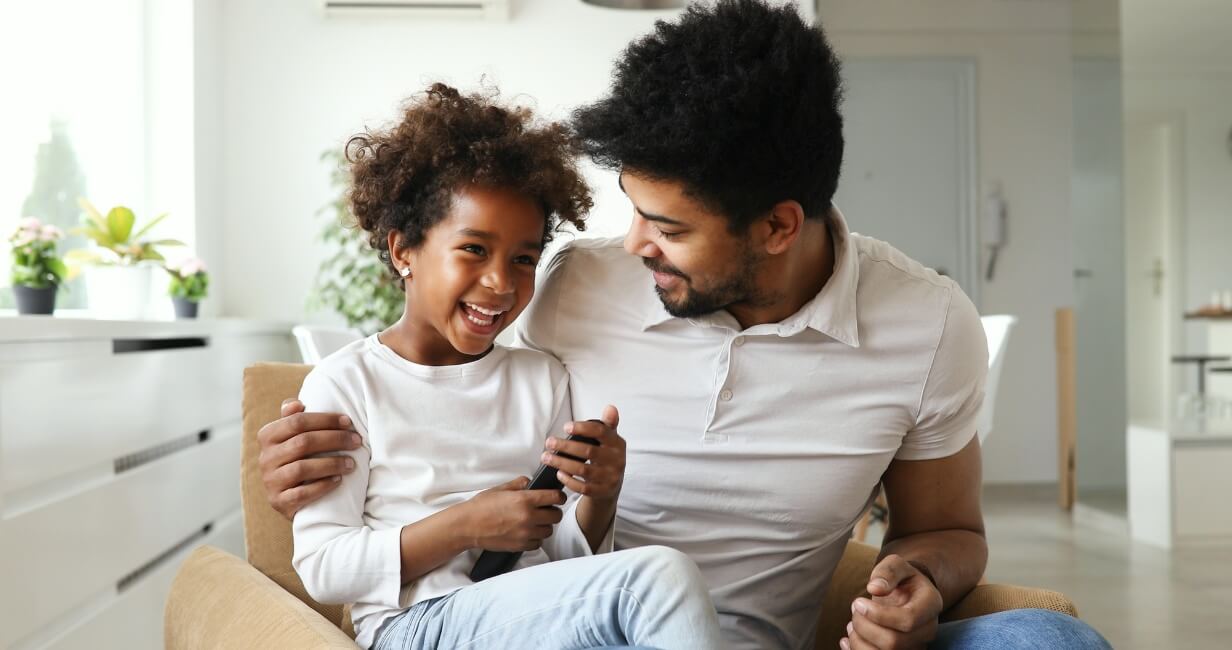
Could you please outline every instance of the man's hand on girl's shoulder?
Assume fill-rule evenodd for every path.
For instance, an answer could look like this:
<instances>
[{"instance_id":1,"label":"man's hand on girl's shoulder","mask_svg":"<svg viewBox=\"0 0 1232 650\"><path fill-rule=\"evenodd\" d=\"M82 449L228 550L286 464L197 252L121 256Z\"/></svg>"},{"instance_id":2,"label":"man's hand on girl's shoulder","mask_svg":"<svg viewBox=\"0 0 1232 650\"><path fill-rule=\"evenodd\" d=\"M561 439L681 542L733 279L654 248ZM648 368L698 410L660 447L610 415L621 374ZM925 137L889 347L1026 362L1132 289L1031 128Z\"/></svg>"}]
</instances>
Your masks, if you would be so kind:
<instances>
[{"instance_id":1,"label":"man's hand on girl's shoulder","mask_svg":"<svg viewBox=\"0 0 1232 650\"><path fill-rule=\"evenodd\" d=\"M305 413L303 404L296 399L283 402L280 418L262 426L257 436L260 448L259 463L263 483L270 506L290 520L300 508L315 501L338 486L342 475L354 470L354 460L345 456L313 457L321 454L353 450L361 445L360 435L353 430L350 418L344 415L325 413Z\"/></svg>"}]
</instances>

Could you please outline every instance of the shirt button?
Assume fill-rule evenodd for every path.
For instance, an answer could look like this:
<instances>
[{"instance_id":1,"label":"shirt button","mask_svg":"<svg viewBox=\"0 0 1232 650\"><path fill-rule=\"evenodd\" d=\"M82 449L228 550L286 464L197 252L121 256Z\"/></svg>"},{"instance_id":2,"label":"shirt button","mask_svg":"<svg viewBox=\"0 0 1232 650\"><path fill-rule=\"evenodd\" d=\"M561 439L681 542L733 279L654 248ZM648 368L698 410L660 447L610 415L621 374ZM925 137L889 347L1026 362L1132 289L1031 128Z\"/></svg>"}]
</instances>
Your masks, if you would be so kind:
<instances>
[{"instance_id":1,"label":"shirt button","mask_svg":"<svg viewBox=\"0 0 1232 650\"><path fill-rule=\"evenodd\" d=\"M733 343L736 347L742 346L745 342L744 336L739 336L734 338Z\"/></svg>"},{"instance_id":2,"label":"shirt button","mask_svg":"<svg viewBox=\"0 0 1232 650\"><path fill-rule=\"evenodd\" d=\"M732 399L733 395L732 391L728 389L725 389L720 392L719 396L722 401L729 401Z\"/></svg>"}]
</instances>

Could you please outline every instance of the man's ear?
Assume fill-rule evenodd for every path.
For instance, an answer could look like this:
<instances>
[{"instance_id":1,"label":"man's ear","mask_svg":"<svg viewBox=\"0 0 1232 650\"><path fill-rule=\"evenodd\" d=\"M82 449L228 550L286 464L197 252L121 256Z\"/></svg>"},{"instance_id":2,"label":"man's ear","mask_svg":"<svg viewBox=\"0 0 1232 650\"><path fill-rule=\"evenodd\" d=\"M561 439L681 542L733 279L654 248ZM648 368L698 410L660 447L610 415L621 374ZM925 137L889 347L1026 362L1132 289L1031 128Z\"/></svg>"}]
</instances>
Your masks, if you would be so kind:
<instances>
[{"instance_id":1,"label":"man's ear","mask_svg":"<svg viewBox=\"0 0 1232 650\"><path fill-rule=\"evenodd\" d=\"M768 215L763 218L761 226L764 237L763 246L767 254L774 255L782 254L788 250L800 235L804 226L805 216L801 205L792 199L775 204Z\"/></svg>"}]
</instances>

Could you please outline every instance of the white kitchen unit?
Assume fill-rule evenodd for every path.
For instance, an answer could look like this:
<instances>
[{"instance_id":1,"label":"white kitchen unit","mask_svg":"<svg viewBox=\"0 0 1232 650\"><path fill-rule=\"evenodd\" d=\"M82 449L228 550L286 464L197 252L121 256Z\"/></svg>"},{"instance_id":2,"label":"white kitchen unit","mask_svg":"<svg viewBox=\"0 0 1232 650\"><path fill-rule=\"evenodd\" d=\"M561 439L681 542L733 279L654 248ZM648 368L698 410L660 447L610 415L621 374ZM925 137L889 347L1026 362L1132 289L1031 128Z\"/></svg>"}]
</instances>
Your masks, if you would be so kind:
<instances>
[{"instance_id":1,"label":"white kitchen unit","mask_svg":"<svg viewBox=\"0 0 1232 650\"><path fill-rule=\"evenodd\" d=\"M1232 317L1224 317L1207 319L1207 353L1213 355L1221 355L1232 356ZM1208 374L1207 390L1210 395L1232 401L1232 373L1216 373ZM1232 363L1216 363L1211 366L1228 366Z\"/></svg>"},{"instance_id":2,"label":"white kitchen unit","mask_svg":"<svg viewBox=\"0 0 1232 650\"><path fill-rule=\"evenodd\" d=\"M112 321L43 317L0 317L0 648L51 648L162 648L162 606L181 558L194 547L207 542L244 556L239 496L239 462L242 369L258 361L297 361L289 324L228 320L170 321Z\"/></svg>"},{"instance_id":3,"label":"white kitchen unit","mask_svg":"<svg viewBox=\"0 0 1232 650\"><path fill-rule=\"evenodd\" d=\"M1232 420L1210 420L1161 423L1157 422L1131 422L1128 431L1128 511L1131 536L1136 540L1166 548L1185 545L1232 545L1232 508L1228 505L1232 490Z\"/></svg>"}]
</instances>

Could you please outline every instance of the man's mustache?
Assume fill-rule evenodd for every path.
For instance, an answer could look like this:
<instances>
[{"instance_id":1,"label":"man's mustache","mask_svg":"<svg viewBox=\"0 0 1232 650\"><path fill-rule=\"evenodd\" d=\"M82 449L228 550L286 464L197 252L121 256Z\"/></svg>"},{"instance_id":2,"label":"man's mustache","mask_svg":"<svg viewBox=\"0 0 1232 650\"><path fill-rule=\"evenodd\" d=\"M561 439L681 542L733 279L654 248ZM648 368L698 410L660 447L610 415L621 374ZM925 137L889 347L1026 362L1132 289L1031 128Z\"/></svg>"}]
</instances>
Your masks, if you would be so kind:
<instances>
[{"instance_id":1,"label":"man's mustache","mask_svg":"<svg viewBox=\"0 0 1232 650\"><path fill-rule=\"evenodd\" d=\"M642 258L644 265L650 270L654 272L669 274L688 280L689 278L687 275L675 268L661 264L656 260L649 258Z\"/></svg>"}]
</instances>

